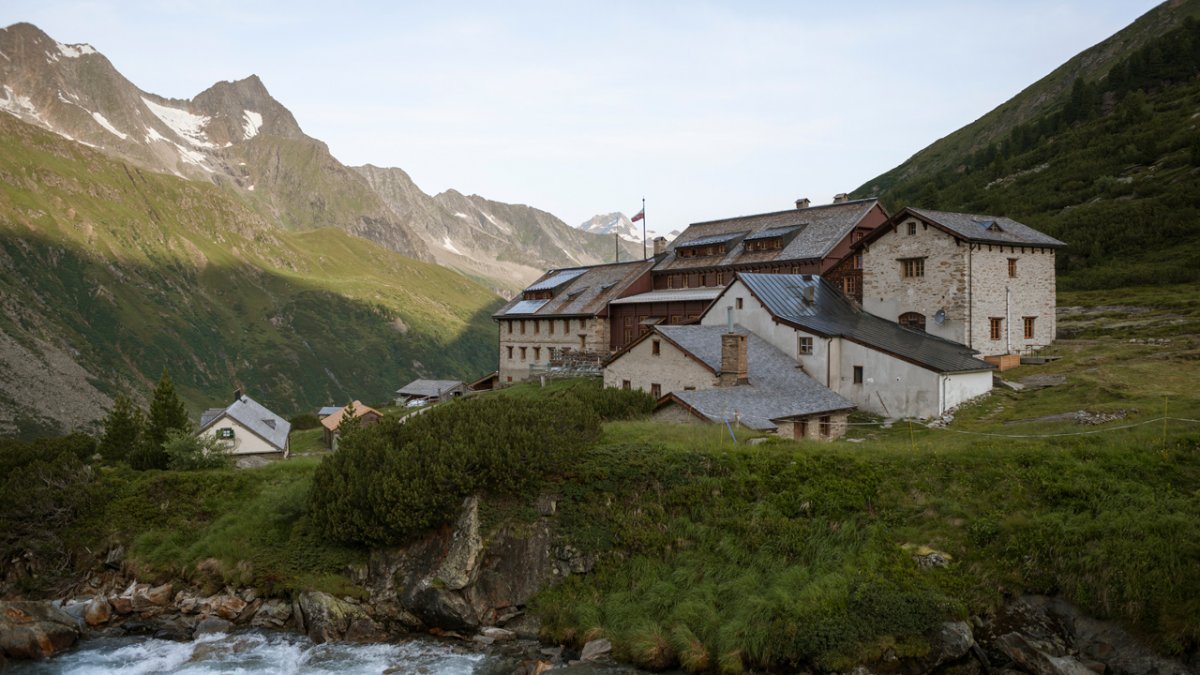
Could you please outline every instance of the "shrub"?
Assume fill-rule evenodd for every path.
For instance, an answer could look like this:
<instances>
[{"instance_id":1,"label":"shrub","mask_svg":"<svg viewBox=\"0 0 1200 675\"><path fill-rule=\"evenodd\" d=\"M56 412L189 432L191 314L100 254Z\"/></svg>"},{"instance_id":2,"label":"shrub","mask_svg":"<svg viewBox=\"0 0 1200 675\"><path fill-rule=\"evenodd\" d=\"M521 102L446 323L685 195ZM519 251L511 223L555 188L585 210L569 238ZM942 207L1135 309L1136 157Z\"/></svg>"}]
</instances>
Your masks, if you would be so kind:
<instances>
[{"instance_id":1,"label":"shrub","mask_svg":"<svg viewBox=\"0 0 1200 675\"><path fill-rule=\"evenodd\" d=\"M316 473L309 500L313 518L327 536L348 543L376 545L397 544L428 528L451 519L463 497L479 491L513 495L529 490L546 474L559 472L582 449L599 435L599 418L573 395L544 400L491 397L448 403L402 423L389 419L344 438L338 453L326 459Z\"/></svg>"},{"instance_id":2,"label":"shrub","mask_svg":"<svg viewBox=\"0 0 1200 675\"><path fill-rule=\"evenodd\" d=\"M305 413L292 417L289 421L293 431L299 431L317 428L321 426L320 420L316 414L310 413Z\"/></svg>"},{"instance_id":3,"label":"shrub","mask_svg":"<svg viewBox=\"0 0 1200 675\"><path fill-rule=\"evenodd\" d=\"M218 439L210 436L198 436L187 432L173 431L169 435L163 449L166 456L168 468L174 470L195 470L224 468L230 465L230 457Z\"/></svg>"}]
</instances>

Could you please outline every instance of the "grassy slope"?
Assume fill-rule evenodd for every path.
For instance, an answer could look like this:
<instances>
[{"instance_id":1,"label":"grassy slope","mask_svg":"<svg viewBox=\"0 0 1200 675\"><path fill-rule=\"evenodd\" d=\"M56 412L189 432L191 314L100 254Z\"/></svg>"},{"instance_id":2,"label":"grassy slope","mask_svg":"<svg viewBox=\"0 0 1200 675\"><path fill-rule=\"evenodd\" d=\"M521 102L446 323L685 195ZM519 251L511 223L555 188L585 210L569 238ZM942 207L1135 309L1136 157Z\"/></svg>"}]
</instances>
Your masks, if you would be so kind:
<instances>
[{"instance_id":1,"label":"grassy slope","mask_svg":"<svg viewBox=\"0 0 1200 675\"><path fill-rule=\"evenodd\" d=\"M1133 86L1146 89L1140 93L1103 77L1137 53L1133 48L1152 49L1171 40L1186 17L1200 15L1200 1L1161 6L1098 47L1081 54L989 115L932 145L896 169L860 187L856 194L879 193L891 209L912 205L951 210L1009 215L1062 239L1069 245L1059 258L1060 288L1113 288L1132 285L1195 281L1200 273L1193 263L1200 255L1200 151L1196 151L1196 110L1200 108L1200 82L1185 77L1168 83L1149 74ZM1063 124L1052 122L1070 101L1075 77L1097 89L1090 116Z\"/></svg>"},{"instance_id":2,"label":"grassy slope","mask_svg":"<svg viewBox=\"0 0 1200 675\"><path fill-rule=\"evenodd\" d=\"M1178 422L1145 424L1167 408L1173 416L1200 420L1200 395L1192 385L1200 363L1200 288L1192 285L1101 294L1082 292L1064 295L1062 305L1081 308L1065 325L1080 336L1055 346L1061 360L1047 366L1023 366L1005 376L1062 375L1064 385L1018 393L1001 391L959 412L952 428L854 426L849 436L860 442L732 444L724 429L627 422L607 424L603 438L543 488L558 495L563 531L578 548L601 555L595 573L542 593L535 606L549 638L575 641L606 634L621 657L655 668L676 661L691 669L796 668L812 660L827 669L841 668L885 651L919 655L926 647L922 634L942 619L987 611L1015 592L1060 593L1092 613L1130 626L1162 651L1180 652L1200 645L1200 471L1200 426ZM115 495L80 530L79 542L99 551L108 537L135 541L128 555L148 576L181 574L202 583L224 580L270 584L277 590L311 586L355 593L333 574L364 554L313 539L302 506L315 457L259 470L186 474L108 472L104 487ZM485 499L485 524L537 517L531 504ZM1126 414L1123 419L1096 426L1032 418L1079 410ZM921 571L912 559L927 547L950 555L950 567ZM496 395L539 401L558 388L514 387ZM1133 305L1141 328L1124 328Z\"/></svg>"},{"instance_id":3,"label":"grassy slope","mask_svg":"<svg viewBox=\"0 0 1200 675\"><path fill-rule=\"evenodd\" d=\"M5 116L0 117L0 292L11 311L0 317L0 330L31 347L44 338L69 344L102 391L141 390L167 365L193 409L221 402L237 382L262 401L287 412L353 397L373 402L387 399L390 392L418 373L466 377L493 368L494 351L490 313L499 300L484 288L448 270L408 259L331 228L295 234L279 231L215 187L138 170Z\"/></svg>"}]
</instances>

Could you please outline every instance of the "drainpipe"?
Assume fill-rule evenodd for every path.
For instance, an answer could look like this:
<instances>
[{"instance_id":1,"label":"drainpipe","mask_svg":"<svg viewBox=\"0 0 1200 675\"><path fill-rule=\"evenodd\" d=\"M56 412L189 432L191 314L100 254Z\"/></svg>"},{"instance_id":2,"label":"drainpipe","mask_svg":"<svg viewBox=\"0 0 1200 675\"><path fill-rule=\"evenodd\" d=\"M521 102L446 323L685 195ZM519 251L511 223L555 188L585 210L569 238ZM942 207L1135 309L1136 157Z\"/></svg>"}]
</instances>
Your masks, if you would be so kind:
<instances>
[{"instance_id":1,"label":"drainpipe","mask_svg":"<svg viewBox=\"0 0 1200 675\"><path fill-rule=\"evenodd\" d=\"M966 336L966 344L974 350L973 339L973 254L973 244L968 241L968 279L967 290L968 312Z\"/></svg>"},{"instance_id":2,"label":"drainpipe","mask_svg":"<svg viewBox=\"0 0 1200 675\"><path fill-rule=\"evenodd\" d=\"M1011 291L1010 287L1006 285L1006 301L1005 330L1006 354L1011 354Z\"/></svg>"}]
</instances>

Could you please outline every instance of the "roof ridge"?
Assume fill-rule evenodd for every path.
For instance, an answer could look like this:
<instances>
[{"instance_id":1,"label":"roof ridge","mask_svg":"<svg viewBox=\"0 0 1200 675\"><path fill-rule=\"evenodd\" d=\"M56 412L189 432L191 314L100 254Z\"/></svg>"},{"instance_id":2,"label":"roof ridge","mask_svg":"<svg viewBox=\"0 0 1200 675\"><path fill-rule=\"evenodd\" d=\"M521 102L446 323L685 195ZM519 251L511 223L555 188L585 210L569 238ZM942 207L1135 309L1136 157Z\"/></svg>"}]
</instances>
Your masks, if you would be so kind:
<instances>
[{"instance_id":1,"label":"roof ridge","mask_svg":"<svg viewBox=\"0 0 1200 675\"><path fill-rule=\"evenodd\" d=\"M704 221L696 221L687 226L704 225L742 219L778 215L786 213L802 213L811 211L864 203L869 202L877 202L880 200L875 197L870 197L834 203L811 206L801 209L793 208L776 211L734 216Z\"/></svg>"}]
</instances>

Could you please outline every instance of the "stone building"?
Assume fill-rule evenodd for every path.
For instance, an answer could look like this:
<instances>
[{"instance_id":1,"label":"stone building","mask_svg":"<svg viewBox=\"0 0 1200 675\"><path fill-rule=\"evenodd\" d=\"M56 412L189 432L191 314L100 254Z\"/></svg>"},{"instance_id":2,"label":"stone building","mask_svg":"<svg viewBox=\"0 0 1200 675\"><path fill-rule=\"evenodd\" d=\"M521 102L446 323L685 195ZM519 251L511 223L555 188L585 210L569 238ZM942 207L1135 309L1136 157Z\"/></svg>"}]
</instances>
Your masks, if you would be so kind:
<instances>
[{"instance_id":1,"label":"stone building","mask_svg":"<svg viewBox=\"0 0 1200 675\"><path fill-rule=\"evenodd\" d=\"M664 421L729 423L778 434L783 437L831 440L844 434L848 415L854 405L798 370L794 361L764 340L740 326L728 327L657 325L613 356L604 369L605 386L645 390L658 400L655 417Z\"/></svg>"},{"instance_id":2,"label":"stone building","mask_svg":"<svg viewBox=\"0 0 1200 675\"><path fill-rule=\"evenodd\" d=\"M854 253L843 260L833 275L867 312L969 347L986 356L1029 353L1052 343L1056 332L1055 252L1066 244L1009 218L905 208L854 245Z\"/></svg>"},{"instance_id":3,"label":"stone building","mask_svg":"<svg viewBox=\"0 0 1200 675\"><path fill-rule=\"evenodd\" d=\"M814 275L741 274L713 303L700 320L702 326L724 326L728 314L739 324L790 357L793 366L860 408L887 417L934 417L991 389L993 366L975 357L969 348L870 314L854 304L831 283Z\"/></svg>"},{"instance_id":4,"label":"stone building","mask_svg":"<svg viewBox=\"0 0 1200 675\"><path fill-rule=\"evenodd\" d=\"M823 273L850 252L852 244L865 236L887 220L887 214L876 199L850 200L844 194L835 196L832 204L811 206L808 199L797 200L795 209L690 224L668 247L661 239L655 242L655 263L651 276L651 287L641 294L626 294L613 304L610 313L610 347L617 351L657 324L676 325L694 322L737 272L788 273Z\"/></svg>"},{"instance_id":5,"label":"stone building","mask_svg":"<svg viewBox=\"0 0 1200 675\"><path fill-rule=\"evenodd\" d=\"M624 294L649 290L649 273L654 264L652 259L549 271L493 315L499 326L499 357L498 380L503 385L521 381L557 366L571 369L591 367L597 374L603 360L611 354L609 304Z\"/></svg>"}]
</instances>

